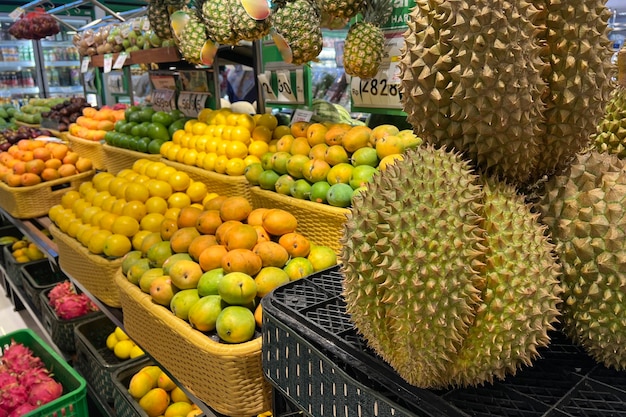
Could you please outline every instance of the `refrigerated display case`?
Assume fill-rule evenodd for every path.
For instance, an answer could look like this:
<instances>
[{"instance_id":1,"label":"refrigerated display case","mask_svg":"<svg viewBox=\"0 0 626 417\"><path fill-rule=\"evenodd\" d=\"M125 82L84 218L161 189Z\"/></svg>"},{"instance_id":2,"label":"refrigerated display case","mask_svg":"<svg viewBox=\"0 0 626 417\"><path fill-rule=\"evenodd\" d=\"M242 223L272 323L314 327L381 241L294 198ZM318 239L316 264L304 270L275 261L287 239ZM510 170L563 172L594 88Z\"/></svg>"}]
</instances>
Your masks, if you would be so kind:
<instances>
[{"instance_id":1,"label":"refrigerated display case","mask_svg":"<svg viewBox=\"0 0 626 417\"><path fill-rule=\"evenodd\" d=\"M61 24L61 30L57 35L39 40L17 40L7 32L13 21L8 15L1 15L0 20L0 98L17 99L22 99L34 97L59 97L84 96L84 90L80 70L80 57L77 49L72 42L73 33L66 27ZM74 27L79 27L87 23L89 19L85 17L60 17Z\"/></svg>"}]
</instances>

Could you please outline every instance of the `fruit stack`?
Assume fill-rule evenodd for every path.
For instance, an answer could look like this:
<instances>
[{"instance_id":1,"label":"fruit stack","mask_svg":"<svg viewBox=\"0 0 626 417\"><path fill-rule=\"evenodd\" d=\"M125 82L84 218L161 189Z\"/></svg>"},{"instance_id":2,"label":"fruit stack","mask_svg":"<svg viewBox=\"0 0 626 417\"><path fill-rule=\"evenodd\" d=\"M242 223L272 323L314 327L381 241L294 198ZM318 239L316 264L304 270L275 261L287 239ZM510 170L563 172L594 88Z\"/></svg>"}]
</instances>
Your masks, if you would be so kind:
<instances>
[{"instance_id":1,"label":"fruit stack","mask_svg":"<svg viewBox=\"0 0 626 417\"><path fill-rule=\"evenodd\" d=\"M21 239L16 239L13 243L7 244L3 246L5 268L7 275L13 282L19 286L23 286L23 279L21 267L25 265L45 258L45 255L37 245L23 236ZM8 242L12 237L3 238L3 242Z\"/></svg>"},{"instance_id":2,"label":"fruit stack","mask_svg":"<svg viewBox=\"0 0 626 417\"><path fill-rule=\"evenodd\" d=\"M63 102L67 99L60 97L56 98L33 98L29 100L27 104L21 106L19 110L13 114L16 121L33 125L37 125L41 123L42 119L42 113L50 112L52 107Z\"/></svg>"}]
</instances>

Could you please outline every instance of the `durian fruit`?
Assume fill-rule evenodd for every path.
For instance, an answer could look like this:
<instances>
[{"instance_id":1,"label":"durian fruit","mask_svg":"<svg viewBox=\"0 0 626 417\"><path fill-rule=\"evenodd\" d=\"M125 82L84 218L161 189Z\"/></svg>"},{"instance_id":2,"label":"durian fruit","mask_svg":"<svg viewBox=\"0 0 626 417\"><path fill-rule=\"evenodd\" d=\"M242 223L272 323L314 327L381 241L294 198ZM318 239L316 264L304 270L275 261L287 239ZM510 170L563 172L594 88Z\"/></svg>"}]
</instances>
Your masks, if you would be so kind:
<instances>
[{"instance_id":1,"label":"durian fruit","mask_svg":"<svg viewBox=\"0 0 626 417\"><path fill-rule=\"evenodd\" d=\"M598 151L616 155L620 158L626 158L626 87L619 86L613 93L609 102L605 110L604 118L599 122L596 134L594 137L594 146Z\"/></svg>"},{"instance_id":2,"label":"durian fruit","mask_svg":"<svg viewBox=\"0 0 626 417\"><path fill-rule=\"evenodd\" d=\"M604 5L605 0L565 0L556 2L545 0L417 0L410 14L400 66L403 107L416 133L431 143L461 151L476 164L481 171L501 177L516 185L524 186L563 169L582 148L586 147L608 100L611 89L611 50L607 35L607 24L610 14Z\"/></svg>"},{"instance_id":3,"label":"durian fruit","mask_svg":"<svg viewBox=\"0 0 626 417\"><path fill-rule=\"evenodd\" d=\"M384 34L380 26L388 19L393 9L393 4L392 0L366 0L364 9L362 13L363 19L355 22L350 26L345 40L344 51L344 65L345 71L348 75L355 76L365 79L372 78L378 73L384 54Z\"/></svg>"},{"instance_id":4,"label":"durian fruit","mask_svg":"<svg viewBox=\"0 0 626 417\"><path fill-rule=\"evenodd\" d=\"M592 357L606 366L621 370L626 369L626 182L625 163L614 155L592 151L578 156L577 160L563 173L552 178L545 184L545 195L538 205L542 215L542 221L550 228L563 269L562 283L564 288L563 329L573 340L583 346Z\"/></svg>"},{"instance_id":5,"label":"durian fruit","mask_svg":"<svg viewBox=\"0 0 626 417\"><path fill-rule=\"evenodd\" d=\"M558 282L559 266L543 225L512 186L476 175L468 162L455 153L431 145L408 150L403 161L397 161L375 176L366 189L355 197L344 228L340 257L346 307L355 326L371 347L409 383L424 388L477 385L515 373L520 366L530 364L537 355L537 349L549 343L548 332L557 320L560 289Z\"/></svg>"},{"instance_id":6,"label":"durian fruit","mask_svg":"<svg viewBox=\"0 0 626 417\"><path fill-rule=\"evenodd\" d=\"M321 16L319 8L313 0L278 0L273 2L274 6L274 10L271 16L272 26L278 35L282 37L291 50L292 55L292 59L291 63L295 65L301 65L313 60L320 54L323 44L323 38L321 28Z\"/></svg>"}]
</instances>

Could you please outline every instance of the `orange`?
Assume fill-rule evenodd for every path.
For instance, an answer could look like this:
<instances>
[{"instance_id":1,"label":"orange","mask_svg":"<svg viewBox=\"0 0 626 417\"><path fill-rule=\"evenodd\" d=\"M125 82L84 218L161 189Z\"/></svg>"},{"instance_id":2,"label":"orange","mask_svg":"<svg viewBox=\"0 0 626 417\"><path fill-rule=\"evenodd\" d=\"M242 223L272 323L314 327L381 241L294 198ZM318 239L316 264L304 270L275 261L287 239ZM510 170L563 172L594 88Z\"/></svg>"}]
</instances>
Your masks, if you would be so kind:
<instances>
[{"instance_id":1,"label":"orange","mask_svg":"<svg viewBox=\"0 0 626 417\"><path fill-rule=\"evenodd\" d=\"M269 143L272 138L272 131L266 126L265 126L259 125L261 126L256 126L252 132L252 140L255 141L261 141L267 143Z\"/></svg>"},{"instance_id":2,"label":"orange","mask_svg":"<svg viewBox=\"0 0 626 417\"><path fill-rule=\"evenodd\" d=\"M168 182L170 185L173 191L183 191L187 189L191 182L191 180L188 174L184 172L180 171L176 171L173 175L168 178Z\"/></svg>"},{"instance_id":3,"label":"orange","mask_svg":"<svg viewBox=\"0 0 626 417\"><path fill-rule=\"evenodd\" d=\"M225 167L225 174L232 176L240 176L244 174L247 165L245 161L239 157L235 157L228 160Z\"/></svg>"},{"instance_id":4,"label":"orange","mask_svg":"<svg viewBox=\"0 0 626 417\"><path fill-rule=\"evenodd\" d=\"M167 166L163 168L157 173L156 179L159 180L163 181L167 181L167 179L177 171L175 167Z\"/></svg>"},{"instance_id":5,"label":"orange","mask_svg":"<svg viewBox=\"0 0 626 417\"><path fill-rule=\"evenodd\" d=\"M145 205L141 201L134 200L126 202L124 206L121 213L123 215L132 217L139 221L147 214L147 210Z\"/></svg>"},{"instance_id":6,"label":"orange","mask_svg":"<svg viewBox=\"0 0 626 417\"><path fill-rule=\"evenodd\" d=\"M127 236L120 234L110 234L106 239L104 244L103 251L106 256L113 257L121 257L123 256L132 250L132 244L130 240Z\"/></svg>"},{"instance_id":7,"label":"orange","mask_svg":"<svg viewBox=\"0 0 626 417\"><path fill-rule=\"evenodd\" d=\"M232 140L227 142L225 151L226 155L229 159L236 158L245 158L248 154L248 148L245 142L236 140Z\"/></svg>"},{"instance_id":8,"label":"orange","mask_svg":"<svg viewBox=\"0 0 626 417\"><path fill-rule=\"evenodd\" d=\"M172 186L167 182L163 180L152 179L147 182L147 187L150 193L150 197L160 197L166 199L170 197L173 191Z\"/></svg>"},{"instance_id":9,"label":"orange","mask_svg":"<svg viewBox=\"0 0 626 417\"><path fill-rule=\"evenodd\" d=\"M193 181L186 190L185 193L189 196L192 203L202 202L208 193L207 187L205 183L200 181Z\"/></svg>"},{"instance_id":10,"label":"orange","mask_svg":"<svg viewBox=\"0 0 626 417\"><path fill-rule=\"evenodd\" d=\"M248 146L248 152L250 155L254 155L260 158L264 154L269 151L269 147L268 143L263 141L257 140L253 140Z\"/></svg>"},{"instance_id":11,"label":"orange","mask_svg":"<svg viewBox=\"0 0 626 417\"><path fill-rule=\"evenodd\" d=\"M163 198L158 196L151 196L145 203L146 213L158 213L165 214L168 207L167 201Z\"/></svg>"},{"instance_id":12,"label":"orange","mask_svg":"<svg viewBox=\"0 0 626 417\"><path fill-rule=\"evenodd\" d=\"M161 228L161 224L165 218L163 214L159 213L149 213L143 217L140 221L140 230L147 230L151 232L160 232Z\"/></svg>"},{"instance_id":13,"label":"orange","mask_svg":"<svg viewBox=\"0 0 626 417\"><path fill-rule=\"evenodd\" d=\"M111 232L115 234L120 234L129 237L131 237L139 231L139 222L134 218L129 216L123 215L119 215L113 222L111 228Z\"/></svg>"},{"instance_id":14,"label":"orange","mask_svg":"<svg viewBox=\"0 0 626 417\"><path fill-rule=\"evenodd\" d=\"M268 113L267 113L260 115L256 121L256 126L263 126L267 127L270 131L274 131L277 127L278 126L278 122L277 118L273 115ZM283 126L288 129L290 129L286 126Z\"/></svg>"},{"instance_id":15,"label":"orange","mask_svg":"<svg viewBox=\"0 0 626 417\"><path fill-rule=\"evenodd\" d=\"M191 205L191 200L189 196L183 192L175 192L167 199L169 208L173 207L182 209L183 208Z\"/></svg>"},{"instance_id":16,"label":"orange","mask_svg":"<svg viewBox=\"0 0 626 417\"><path fill-rule=\"evenodd\" d=\"M249 144L252 138L251 135L251 131L247 127L241 126L235 126L231 129L230 136L231 141L239 141L245 145Z\"/></svg>"}]
</instances>

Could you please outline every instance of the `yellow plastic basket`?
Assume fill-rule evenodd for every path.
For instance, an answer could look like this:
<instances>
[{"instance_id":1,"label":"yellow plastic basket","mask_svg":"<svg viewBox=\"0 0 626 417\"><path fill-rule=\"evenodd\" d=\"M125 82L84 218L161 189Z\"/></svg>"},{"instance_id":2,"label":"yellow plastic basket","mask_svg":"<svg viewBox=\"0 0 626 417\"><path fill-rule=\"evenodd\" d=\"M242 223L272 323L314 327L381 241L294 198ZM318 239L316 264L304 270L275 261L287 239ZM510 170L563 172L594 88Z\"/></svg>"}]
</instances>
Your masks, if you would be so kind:
<instances>
[{"instance_id":1,"label":"yellow plastic basket","mask_svg":"<svg viewBox=\"0 0 626 417\"><path fill-rule=\"evenodd\" d=\"M121 307L119 289L115 282L114 277L117 271L121 266L122 258L112 259L107 259L101 256L93 254L76 240L63 232L52 223L48 228L54 240L57 245L59 258L59 265L64 272L76 280L91 294L108 306L117 308Z\"/></svg>"},{"instance_id":2,"label":"yellow plastic basket","mask_svg":"<svg viewBox=\"0 0 626 417\"><path fill-rule=\"evenodd\" d=\"M109 172L115 175L124 168L131 168L136 160L140 159L145 159L153 161L158 161L161 159L161 155L144 153L113 146L105 143L103 144L105 169Z\"/></svg>"},{"instance_id":3,"label":"yellow plastic basket","mask_svg":"<svg viewBox=\"0 0 626 417\"><path fill-rule=\"evenodd\" d=\"M252 203L255 208L265 207L266 208L277 208L287 210L295 216L298 222L297 231L312 241L319 245L325 245L331 247L338 254L341 248L340 239L343 233L343 229L349 209L336 207L325 204L304 200L280 194L274 191L264 190L257 186L250 188L252 199Z\"/></svg>"},{"instance_id":4,"label":"yellow plastic basket","mask_svg":"<svg viewBox=\"0 0 626 417\"><path fill-rule=\"evenodd\" d=\"M66 132L65 137L66 137L70 148L81 156L88 158L92 161L92 164L95 169L102 170L106 168L104 158L103 142L98 141L94 141L81 138L72 135Z\"/></svg>"},{"instance_id":5,"label":"yellow plastic basket","mask_svg":"<svg viewBox=\"0 0 626 417\"><path fill-rule=\"evenodd\" d=\"M192 328L188 323L177 317L169 310L153 302L150 296L124 277L120 268L115 277L120 293L124 319L124 327L131 338L149 353L158 363L171 372L173 376L199 399L218 412L233 417L247 417L258 414L271 408L271 387L264 377L261 358L262 338L258 337L251 341L239 344L227 344L218 342L203 333Z\"/></svg>"},{"instance_id":6,"label":"yellow plastic basket","mask_svg":"<svg viewBox=\"0 0 626 417\"><path fill-rule=\"evenodd\" d=\"M91 170L86 172L71 176L49 181L45 181L33 186L19 187L11 187L0 181L0 206L14 218L23 219L35 218L47 215L50 208L55 205L60 204L62 196L69 191L78 190L81 183L89 181L96 171Z\"/></svg>"},{"instance_id":7,"label":"yellow plastic basket","mask_svg":"<svg viewBox=\"0 0 626 417\"><path fill-rule=\"evenodd\" d=\"M216 193L220 195L229 196L241 196L246 198L252 203L250 191L250 186L245 176L231 176L210 171L200 168L176 162L161 158L162 162L179 170L185 172L194 180L204 182L207 186L208 191Z\"/></svg>"}]
</instances>

